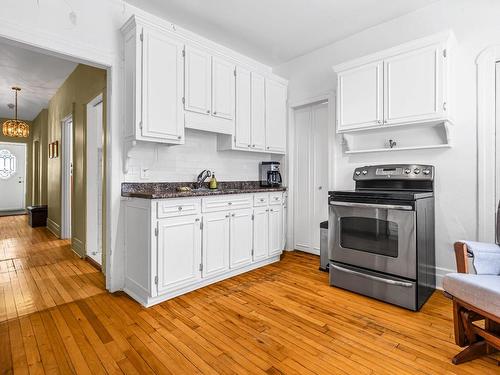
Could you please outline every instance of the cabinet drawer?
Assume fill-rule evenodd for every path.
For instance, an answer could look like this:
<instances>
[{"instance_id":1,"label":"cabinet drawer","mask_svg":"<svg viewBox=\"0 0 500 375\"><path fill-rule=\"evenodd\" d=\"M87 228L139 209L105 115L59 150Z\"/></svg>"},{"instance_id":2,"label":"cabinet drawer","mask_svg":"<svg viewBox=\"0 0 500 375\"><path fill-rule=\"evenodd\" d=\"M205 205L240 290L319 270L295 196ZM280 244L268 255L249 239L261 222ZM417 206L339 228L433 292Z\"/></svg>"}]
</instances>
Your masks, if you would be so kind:
<instances>
[{"instance_id":1,"label":"cabinet drawer","mask_svg":"<svg viewBox=\"0 0 500 375\"><path fill-rule=\"evenodd\" d=\"M269 194L267 193L256 193L254 196L254 206L256 207L263 206L267 206L269 201Z\"/></svg>"},{"instance_id":2,"label":"cabinet drawer","mask_svg":"<svg viewBox=\"0 0 500 375\"><path fill-rule=\"evenodd\" d=\"M157 207L157 217L160 218L175 217L180 216L191 215L200 213L200 208L201 204L200 199L170 199L158 202Z\"/></svg>"},{"instance_id":3,"label":"cabinet drawer","mask_svg":"<svg viewBox=\"0 0 500 375\"><path fill-rule=\"evenodd\" d=\"M234 195L214 197L204 198L202 200L202 212L212 212L245 208L251 208L253 204L253 195L247 194L243 195Z\"/></svg>"},{"instance_id":4,"label":"cabinet drawer","mask_svg":"<svg viewBox=\"0 0 500 375\"><path fill-rule=\"evenodd\" d=\"M283 201L283 194L282 192L278 192L276 193L270 193L269 196L269 204L272 205L281 205Z\"/></svg>"}]
</instances>

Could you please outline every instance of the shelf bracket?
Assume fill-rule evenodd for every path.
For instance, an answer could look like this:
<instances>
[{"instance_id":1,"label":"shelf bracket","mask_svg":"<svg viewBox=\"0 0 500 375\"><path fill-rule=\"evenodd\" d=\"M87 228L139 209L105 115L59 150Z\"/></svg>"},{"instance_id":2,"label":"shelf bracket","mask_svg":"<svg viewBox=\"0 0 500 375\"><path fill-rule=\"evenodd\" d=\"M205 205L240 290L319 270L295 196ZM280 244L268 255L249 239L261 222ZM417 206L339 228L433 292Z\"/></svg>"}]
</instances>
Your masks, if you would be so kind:
<instances>
[{"instance_id":1,"label":"shelf bracket","mask_svg":"<svg viewBox=\"0 0 500 375\"><path fill-rule=\"evenodd\" d=\"M124 144L124 151L123 156L124 154L123 169L123 174L127 174L129 170L129 164L131 156L131 152L133 148L137 145L137 141L133 140L131 141L125 141Z\"/></svg>"}]
</instances>

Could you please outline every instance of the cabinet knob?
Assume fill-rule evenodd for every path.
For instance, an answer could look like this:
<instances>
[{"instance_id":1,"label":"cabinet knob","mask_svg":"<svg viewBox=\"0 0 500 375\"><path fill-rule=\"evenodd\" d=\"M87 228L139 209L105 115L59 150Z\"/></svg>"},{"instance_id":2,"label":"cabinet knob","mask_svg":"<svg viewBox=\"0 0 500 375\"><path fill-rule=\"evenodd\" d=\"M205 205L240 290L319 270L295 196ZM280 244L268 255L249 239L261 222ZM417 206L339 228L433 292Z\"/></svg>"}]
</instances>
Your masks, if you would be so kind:
<instances>
[{"instance_id":1,"label":"cabinet knob","mask_svg":"<svg viewBox=\"0 0 500 375\"><path fill-rule=\"evenodd\" d=\"M234 213L230 216L235 217L235 214Z\"/></svg>"},{"instance_id":2,"label":"cabinet knob","mask_svg":"<svg viewBox=\"0 0 500 375\"><path fill-rule=\"evenodd\" d=\"M182 206L179 206L178 209L180 211L182 211L183 207L182 209Z\"/></svg>"},{"instance_id":3,"label":"cabinet knob","mask_svg":"<svg viewBox=\"0 0 500 375\"><path fill-rule=\"evenodd\" d=\"M197 218L196 217L195 222L199 222L200 220L201 219Z\"/></svg>"},{"instance_id":4,"label":"cabinet knob","mask_svg":"<svg viewBox=\"0 0 500 375\"><path fill-rule=\"evenodd\" d=\"M206 113L209 114L210 114L210 110L207 110Z\"/></svg>"},{"instance_id":5,"label":"cabinet knob","mask_svg":"<svg viewBox=\"0 0 500 375\"><path fill-rule=\"evenodd\" d=\"M249 149L251 146L249 143L248 145Z\"/></svg>"},{"instance_id":6,"label":"cabinet knob","mask_svg":"<svg viewBox=\"0 0 500 375\"><path fill-rule=\"evenodd\" d=\"M228 205L232 205L232 202L228 202Z\"/></svg>"},{"instance_id":7,"label":"cabinet knob","mask_svg":"<svg viewBox=\"0 0 500 375\"><path fill-rule=\"evenodd\" d=\"M322 186L320 186L319 185L318 190L322 190Z\"/></svg>"},{"instance_id":8,"label":"cabinet knob","mask_svg":"<svg viewBox=\"0 0 500 375\"><path fill-rule=\"evenodd\" d=\"M387 123L387 120L385 118L384 123Z\"/></svg>"},{"instance_id":9,"label":"cabinet knob","mask_svg":"<svg viewBox=\"0 0 500 375\"><path fill-rule=\"evenodd\" d=\"M231 216L228 214L224 216L227 218L229 218Z\"/></svg>"},{"instance_id":10,"label":"cabinet knob","mask_svg":"<svg viewBox=\"0 0 500 375\"><path fill-rule=\"evenodd\" d=\"M180 139L178 140L182 139L182 136L178 136L177 139Z\"/></svg>"},{"instance_id":11,"label":"cabinet knob","mask_svg":"<svg viewBox=\"0 0 500 375\"><path fill-rule=\"evenodd\" d=\"M253 144L252 147L255 148L255 144Z\"/></svg>"},{"instance_id":12,"label":"cabinet knob","mask_svg":"<svg viewBox=\"0 0 500 375\"><path fill-rule=\"evenodd\" d=\"M377 123L380 124L383 122L380 120L378 120Z\"/></svg>"},{"instance_id":13,"label":"cabinet knob","mask_svg":"<svg viewBox=\"0 0 500 375\"><path fill-rule=\"evenodd\" d=\"M260 198L260 201L263 202L264 202L264 198Z\"/></svg>"},{"instance_id":14,"label":"cabinet knob","mask_svg":"<svg viewBox=\"0 0 500 375\"><path fill-rule=\"evenodd\" d=\"M267 146L266 149L269 149L271 147Z\"/></svg>"},{"instance_id":15,"label":"cabinet knob","mask_svg":"<svg viewBox=\"0 0 500 375\"><path fill-rule=\"evenodd\" d=\"M272 209L269 210L272 212L274 212L274 210Z\"/></svg>"},{"instance_id":16,"label":"cabinet knob","mask_svg":"<svg viewBox=\"0 0 500 375\"><path fill-rule=\"evenodd\" d=\"M215 115L218 113L215 111L212 113Z\"/></svg>"}]
</instances>

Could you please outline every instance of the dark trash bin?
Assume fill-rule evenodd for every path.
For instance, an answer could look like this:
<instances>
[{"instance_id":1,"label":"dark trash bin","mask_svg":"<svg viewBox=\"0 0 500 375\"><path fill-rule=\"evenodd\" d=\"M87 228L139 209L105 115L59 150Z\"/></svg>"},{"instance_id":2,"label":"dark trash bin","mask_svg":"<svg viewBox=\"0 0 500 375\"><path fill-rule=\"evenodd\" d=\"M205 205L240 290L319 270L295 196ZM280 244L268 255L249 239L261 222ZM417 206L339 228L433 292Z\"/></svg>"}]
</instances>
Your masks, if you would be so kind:
<instances>
[{"instance_id":1,"label":"dark trash bin","mask_svg":"<svg viewBox=\"0 0 500 375\"><path fill-rule=\"evenodd\" d=\"M29 206L28 205L27 210L29 214L29 225L32 227L45 227L47 222L47 219L48 209L47 205L37 205L35 206Z\"/></svg>"}]
</instances>

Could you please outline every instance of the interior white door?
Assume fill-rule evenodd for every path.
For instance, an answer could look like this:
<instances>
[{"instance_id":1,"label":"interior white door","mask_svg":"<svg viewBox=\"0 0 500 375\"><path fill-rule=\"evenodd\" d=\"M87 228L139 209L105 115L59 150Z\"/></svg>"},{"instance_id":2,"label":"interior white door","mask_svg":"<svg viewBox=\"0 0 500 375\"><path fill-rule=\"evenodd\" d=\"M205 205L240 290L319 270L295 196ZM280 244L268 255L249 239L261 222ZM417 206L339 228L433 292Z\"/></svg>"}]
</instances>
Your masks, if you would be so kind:
<instances>
[{"instance_id":1,"label":"interior white door","mask_svg":"<svg viewBox=\"0 0 500 375\"><path fill-rule=\"evenodd\" d=\"M251 145L251 72L241 67L236 67L236 107L235 130L235 137L234 141L237 148L248 149Z\"/></svg>"},{"instance_id":2,"label":"interior white door","mask_svg":"<svg viewBox=\"0 0 500 375\"><path fill-rule=\"evenodd\" d=\"M66 239L71 238L72 234L72 209L73 187L73 128L72 115L62 121L62 186L61 203L62 215L61 238Z\"/></svg>"},{"instance_id":3,"label":"interior white door","mask_svg":"<svg viewBox=\"0 0 500 375\"><path fill-rule=\"evenodd\" d=\"M320 232L319 227L321 222L328 220L328 127L328 103L326 102L312 106L312 150L312 161L313 185L311 189L313 202L312 223L312 245L314 252L319 254L320 248Z\"/></svg>"},{"instance_id":4,"label":"interior white door","mask_svg":"<svg viewBox=\"0 0 500 375\"><path fill-rule=\"evenodd\" d=\"M265 85L265 97L266 103L265 108L266 118L265 122L266 126L266 151L281 153L286 153L286 143L287 139L286 134L286 115L287 87L273 80L266 80Z\"/></svg>"},{"instance_id":5,"label":"interior white door","mask_svg":"<svg viewBox=\"0 0 500 375\"><path fill-rule=\"evenodd\" d=\"M143 33L142 80L142 136L147 137L174 140L181 140L184 136L184 117L182 100L183 94L183 82L184 78L183 59L182 55L184 46L181 42L172 39L161 32L144 28ZM202 106L203 98L197 98L204 93L199 93L192 98L198 100ZM198 65L193 64L196 68Z\"/></svg>"},{"instance_id":6,"label":"interior white door","mask_svg":"<svg viewBox=\"0 0 500 375\"><path fill-rule=\"evenodd\" d=\"M383 61L378 61L363 66L343 71L338 73L337 90L337 127L339 131L382 124L383 116Z\"/></svg>"},{"instance_id":7,"label":"interior white door","mask_svg":"<svg viewBox=\"0 0 500 375\"><path fill-rule=\"evenodd\" d=\"M233 120L234 118L235 103L234 99L235 95L235 66L232 64L220 58L212 57L212 114L217 117Z\"/></svg>"},{"instance_id":8,"label":"interior white door","mask_svg":"<svg viewBox=\"0 0 500 375\"><path fill-rule=\"evenodd\" d=\"M157 272L158 278L158 292L159 294L180 288L201 278L200 266L201 260L201 230L200 228L201 218L200 214L193 216L185 216L159 220L158 225L158 268Z\"/></svg>"},{"instance_id":9,"label":"interior white door","mask_svg":"<svg viewBox=\"0 0 500 375\"><path fill-rule=\"evenodd\" d=\"M87 104L86 153L87 157L86 170L86 254L96 262L102 265L102 181L103 177L102 154L102 139L103 111L102 94Z\"/></svg>"},{"instance_id":10,"label":"interior white door","mask_svg":"<svg viewBox=\"0 0 500 375\"><path fill-rule=\"evenodd\" d=\"M186 45L185 50L185 109L189 111L205 114L210 114L211 110L211 56L206 52L187 46Z\"/></svg>"},{"instance_id":11,"label":"interior white door","mask_svg":"<svg viewBox=\"0 0 500 375\"><path fill-rule=\"evenodd\" d=\"M294 111L295 131L295 151L294 183L295 191L293 218L294 248L315 254L319 254L320 242L320 223L328 219L328 123L329 113L327 101L299 108Z\"/></svg>"},{"instance_id":12,"label":"interior white door","mask_svg":"<svg viewBox=\"0 0 500 375\"><path fill-rule=\"evenodd\" d=\"M269 241L269 210L267 206L263 207L259 207L254 209L254 216L253 243L253 260L256 261L267 258L268 257Z\"/></svg>"},{"instance_id":13,"label":"interior white door","mask_svg":"<svg viewBox=\"0 0 500 375\"><path fill-rule=\"evenodd\" d=\"M271 256L276 255L281 253L283 249L282 247L283 225L283 209L282 205L277 205L269 207L269 255Z\"/></svg>"},{"instance_id":14,"label":"interior white door","mask_svg":"<svg viewBox=\"0 0 500 375\"><path fill-rule=\"evenodd\" d=\"M226 272L229 268L230 240L230 214L225 212L206 213L203 218L203 277L209 277L218 275Z\"/></svg>"},{"instance_id":15,"label":"interior white door","mask_svg":"<svg viewBox=\"0 0 500 375\"><path fill-rule=\"evenodd\" d=\"M443 100L443 47L438 44L389 58L384 61L384 123L391 124L403 122L422 121L429 120L443 116L445 107Z\"/></svg>"},{"instance_id":16,"label":"interior white door","mask_svg":"<svg viewBox=\"0 0 500 375\"><path fill-rule=\"evenodd\" d=\"M311 106L298 108L294 112L295 140L295 153L294 158L295 162L294 175L294 219L293 223L294 231L294 249L311 252L311 223L312 219L311 210L311 197L313 186L312 182L311 153L312 115Z\"/></svg>"},{"instance_id":17,"label":"interior white door","mask_svg":"<svg viewBox=\"0 0 500 375\"><path fill-rule=\"evenodd\" d=\"M26 189L25 185L26 163L26 144L18 143L14 143L0 142L0 211L19 211L25 209L25 199Z\"/></svg>"},{"instance_id":18,"label":"interior white door","mask_svg":"<svg viewBox=\"0 0 500 375\"><path fill-rule=\"evenodd\" d=\"M256 73L252 73L251 78L251 148L257 150L264 150L265 148L266 131L265 94L265 81L264 77Z\"/></svg>"},{"instance_id":19,"label":"interior white door","mask_svg":"<svg viewBox=\"0 0 500 375\"><path fill-rule=\"evenodd\" d=\"M231 213L230 224L230 268L235 268L244 266L249 264L252 262L253 232L252 209L244 209L242 210L238 210Z\"/></svg>"}]
</instances>

